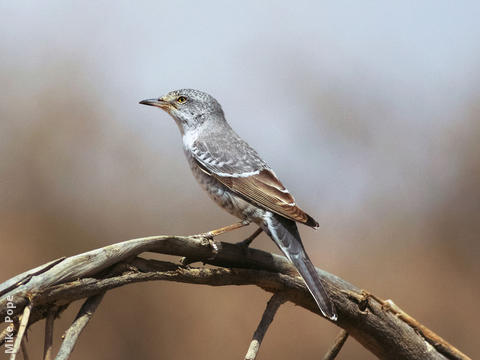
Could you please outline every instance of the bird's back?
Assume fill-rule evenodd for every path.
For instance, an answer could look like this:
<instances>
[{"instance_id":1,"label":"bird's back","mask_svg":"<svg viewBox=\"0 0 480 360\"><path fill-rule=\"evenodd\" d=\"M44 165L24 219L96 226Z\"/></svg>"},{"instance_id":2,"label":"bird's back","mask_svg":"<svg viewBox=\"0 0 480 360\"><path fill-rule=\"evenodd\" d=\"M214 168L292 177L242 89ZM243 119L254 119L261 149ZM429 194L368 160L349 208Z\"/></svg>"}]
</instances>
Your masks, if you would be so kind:
<instances>
[{"instance_id":1,"label":"bird's back","mask_svg":"<svg viewBox=\"0 0 480 360\"><path fill-rule=\"evenodd\" d=\"M262 160L257 152L245 141L237 134L231 128L228 124L222 128L208 129L198 134L197 139L192 143L191 150L209 169L217 174L227 176L248 176L259 172L264 169L269 169L269 166Z\"/></svg>"}]
</instances>

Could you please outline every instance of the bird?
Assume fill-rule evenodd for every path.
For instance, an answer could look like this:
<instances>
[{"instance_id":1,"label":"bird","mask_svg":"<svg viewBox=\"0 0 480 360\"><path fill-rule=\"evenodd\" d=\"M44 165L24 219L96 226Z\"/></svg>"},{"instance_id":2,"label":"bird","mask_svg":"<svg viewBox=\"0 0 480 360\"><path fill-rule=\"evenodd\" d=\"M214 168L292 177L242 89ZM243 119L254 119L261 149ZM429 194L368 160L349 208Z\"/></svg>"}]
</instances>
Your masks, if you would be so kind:
<instances>
[{"instance_id":1,"label":"bird","mask_svg":"<svg viewBox=\"0 0 480 360\"><path fill-rule=\"evenodd\" d=\"M272 169L249 144L240 137L227 122L221 105L214 97L202 91L191 89L181 89L169 92L165 96L139 101L140 104L161 108L174 119L181 133L184 152L194 176L201 186L218 205L246 223L254 223L259 227L255 233L245 241L248 246L255 236L263 231L272 239L283 253L293 264L305 282L307 287L323 315L334 322L338 317L335 308L324 287L321 279L304 248L296 223L299 222L315 229L319 226L318 222L296 205L295 199L280 181Z\"/></svg>"}]
</instances>

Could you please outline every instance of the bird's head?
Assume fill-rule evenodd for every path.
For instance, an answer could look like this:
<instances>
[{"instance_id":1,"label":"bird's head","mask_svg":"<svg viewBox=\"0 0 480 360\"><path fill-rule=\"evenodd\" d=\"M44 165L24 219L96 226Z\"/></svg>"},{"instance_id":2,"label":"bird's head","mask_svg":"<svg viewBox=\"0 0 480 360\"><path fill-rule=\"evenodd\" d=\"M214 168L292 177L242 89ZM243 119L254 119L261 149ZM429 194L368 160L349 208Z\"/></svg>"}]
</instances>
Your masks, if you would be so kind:
<instances>
[{"instance_id":1,"label":"bird's head","mask_svg":"<svg viewBox=\"0 0 480 360\"><path fill-rule=\"evenodd\" d=\"M174 90L161 97L154 99L140 100L140 104L159 107L165 111L173 117L183 134L192 129L196 129L206 121L210 119L217 118L223 119L223 111L220 105L211 95L197 90L189 89Z\"/></svg>"}]
</instances>

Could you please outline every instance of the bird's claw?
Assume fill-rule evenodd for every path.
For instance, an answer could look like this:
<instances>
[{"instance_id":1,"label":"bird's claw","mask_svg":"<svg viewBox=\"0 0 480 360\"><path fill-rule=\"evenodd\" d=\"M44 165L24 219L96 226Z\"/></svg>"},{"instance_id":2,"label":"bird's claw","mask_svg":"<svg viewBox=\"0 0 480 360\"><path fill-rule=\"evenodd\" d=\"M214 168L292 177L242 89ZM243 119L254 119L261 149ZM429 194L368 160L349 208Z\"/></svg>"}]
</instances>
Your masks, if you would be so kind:
<instances>
[{"instance_id":1,"label":"bird's claw","mask_svg":"<svg viewBox=\"0 0 480 360\"><path fill-rule=\"evenodd\" d=\"M191 264L197 261L197 260L190 258L186 257L182 257L179 261L181 266L187 269L191 269L190 264Z\"/></svg>"},{"instance_id":2,"label":"bird's claw","mask_svg":"<svg viewBox=\"0 0 480 360\"><path fill-rule=\"evenodd\" d=\"M213 236L208 233L204 235L204 238L201 245L209 247L211 250L212 256L208 258L207 259L207 260L211 260L215 259L215 258L221 249L222 247L221 242L216 240Z\"/></svg>"}]
</instances>

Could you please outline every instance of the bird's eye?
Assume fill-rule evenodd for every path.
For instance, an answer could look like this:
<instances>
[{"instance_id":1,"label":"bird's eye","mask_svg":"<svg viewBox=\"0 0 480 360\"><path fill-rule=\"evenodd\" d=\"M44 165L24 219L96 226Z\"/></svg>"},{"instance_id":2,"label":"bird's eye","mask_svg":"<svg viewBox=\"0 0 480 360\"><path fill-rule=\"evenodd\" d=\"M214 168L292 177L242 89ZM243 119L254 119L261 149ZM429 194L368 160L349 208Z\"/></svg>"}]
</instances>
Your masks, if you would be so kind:
<instances>
[{"instance_id":1,"label":"bird's eye","mask_svg":"<svg viewBox=\"0 0 480 360\"><path fill-rule=\"evenodd\" d=\"M176 101L178 102L176 103L183 103L187 101L187 98L184 96L179 96Z\"/></svg>"}]
</instances>

